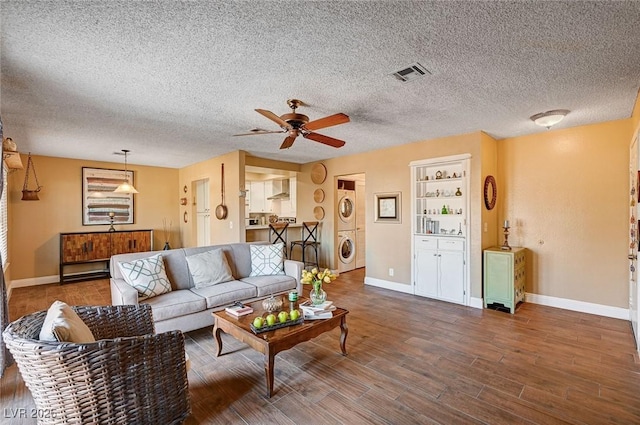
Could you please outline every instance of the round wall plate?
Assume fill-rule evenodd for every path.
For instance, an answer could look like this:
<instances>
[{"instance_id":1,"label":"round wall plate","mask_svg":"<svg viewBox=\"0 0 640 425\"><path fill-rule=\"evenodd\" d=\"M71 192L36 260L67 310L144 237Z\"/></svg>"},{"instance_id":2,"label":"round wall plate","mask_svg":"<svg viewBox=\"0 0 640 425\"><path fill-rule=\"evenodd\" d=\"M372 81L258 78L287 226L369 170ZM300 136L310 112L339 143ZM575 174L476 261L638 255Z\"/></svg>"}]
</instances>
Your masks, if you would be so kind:
<instances>
[{"instance_id":1,"label":"round wall plate","mask_svg":"<svg viewBox=\"0 0 640 425\"><path fill-rule=\"evenodd\" d=\"M321 220L324 218L325 214L324 209L320 206L316 206L313 211L315 219L320 220Z\"/></svg>"},{"instance_id":2,"label":"round wall plate","mask_svg":"<svg viewBox=\"0 0 640 425\"><path fill-rule=\"evenodd\" d=\"M314 191L314 195L313 195L315 203L321 203L323 202L325 198L325 194L323 190L324 189L319 188Z\"/></svg>"},{"instance_id":3,"label":"round wall plate","mask_svg":"<svg viewBox=\"0 0 640 425\"><path fill-rule=\"evenodd\" d=\"M325 180L327 175L327 171L325 166L321 163L316 163L318 164L313 165L311 172L311 179L313 183L318 184L322 184Z\"/></svg>"}]
</instances>

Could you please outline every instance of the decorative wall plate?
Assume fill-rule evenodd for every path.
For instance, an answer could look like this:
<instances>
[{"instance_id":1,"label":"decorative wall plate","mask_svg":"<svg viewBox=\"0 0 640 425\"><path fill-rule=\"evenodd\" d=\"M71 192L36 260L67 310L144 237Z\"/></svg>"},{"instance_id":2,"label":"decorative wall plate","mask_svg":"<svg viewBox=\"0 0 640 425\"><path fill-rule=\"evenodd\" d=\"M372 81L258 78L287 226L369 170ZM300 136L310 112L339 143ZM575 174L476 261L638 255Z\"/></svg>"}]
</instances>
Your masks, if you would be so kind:
<instances>
[{"instance_id":1,"label":"decorative wall plate","mask_svg":"<svg viewBox=\"0 0 640 425\"><path fill-rule=\"evenodd\" d=\"M315 219L320 220L321 220L324 218L325 214L324 209L320 206L315 206L313 212L314 210L314 215Z\"/></svg>"},{"instance_id":2,"label":"decorative wall plate","mask_svg":"<svg viewBox=\"0 0 640 425\"><path fill-rule=\"evenodd\" d=\"M324 201L325 195L323 189L319 188L314 191L314 195L313 195L315 203L321 203Z\"/></svg>"},{"instance_id":3,"label":"decorative wall plate","mask_svg":"<svg viewBox=\"0 0 640 425\"><path fill-rule=\"evenodd\" d=\"M497 198L497 190L495 178L491 175L488 175L485 179L484 184L484 200L485 206L488 210L492 210L495 206Z\"/></svg>"},{"instance_id":4,"label":"decorative wall plate","mask_svg":"<svg viewBox=\"0 0 640 425\"><path fill-rule=\"evenodd\" d=\"M318 184L322 184L325 180L327 175L327 171L325 166L321 163L316 163L318 164L313 165L311 172L311 179L313 183Z\"/></svg>"}]
</instances>

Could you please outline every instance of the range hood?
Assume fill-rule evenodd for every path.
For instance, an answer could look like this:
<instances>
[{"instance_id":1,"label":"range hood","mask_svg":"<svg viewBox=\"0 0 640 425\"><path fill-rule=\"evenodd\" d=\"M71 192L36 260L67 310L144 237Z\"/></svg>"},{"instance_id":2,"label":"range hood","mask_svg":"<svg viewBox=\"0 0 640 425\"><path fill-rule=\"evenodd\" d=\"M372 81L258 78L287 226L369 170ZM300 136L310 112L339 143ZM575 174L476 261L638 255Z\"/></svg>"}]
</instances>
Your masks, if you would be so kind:
<instances>
[{"instance_id":1,"label":"range hood","mask_svg":"<svg viewBox=\"0 0 640 425\"><path fill-rule=\"evenodd\" d=\"M288 178L283 180L272 180L272 191L273 195L267 198L269 200L276 200L289 199L290 196L289 191L290 183Z\"/></svg>"}]
</instances>

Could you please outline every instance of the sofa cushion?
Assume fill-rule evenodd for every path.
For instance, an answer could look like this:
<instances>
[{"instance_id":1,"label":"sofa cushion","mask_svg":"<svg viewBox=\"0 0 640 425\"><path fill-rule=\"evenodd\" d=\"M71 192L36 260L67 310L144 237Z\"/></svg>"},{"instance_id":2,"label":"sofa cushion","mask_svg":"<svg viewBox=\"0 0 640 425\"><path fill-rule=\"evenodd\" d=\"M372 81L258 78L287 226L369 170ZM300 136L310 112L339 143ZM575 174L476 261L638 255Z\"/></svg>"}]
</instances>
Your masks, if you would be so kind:
<instances>
[{"instance_id":1,"label":"sofa cushion","mask_svg":"<svg viewBox=\"0 0 640 425\"><path fill-rule=\"evenodd\" d=\"M121 269L124 280L138 291L141 299L144 299L157 296L171 291L171 285L166 274L162 255L158 254L149 257L128 262L119 262L118 265Z\"/></svg>"},{"instance_id":2,"label":"sofa cushion","mask_svg":"<svg viewBox=\"0 0 640 425\"><path fill-rule=\"evenodd\" d=\"M251 276L277 275L284 274L284 269L283 265L284 259L284 243L277 243L279 244L259 245L250 245L251 263Z\"/></svg>"},{"instance_id":3,"label":"sofa cushion","mask_svg":"<svg viewBox=\"0 0 640 425\"><path fill-rule=\"evenodd\" d=\"M195 294L188 290L179 290L166 293L160 296L148 299L144 302L152 306L153 321L161 321L205 310L207 308L205 299Z\"/></svg>"},{"instance_id":4,"label":"sofa cushion","mask_svg":"<svg viewBox=\"0 0 640 425\"><path fill-rule=\"evenodd\" d=\"M216 248L202 253L187 256L186 258L193 281L196 288L201 288L229 281L234 280L233 276L225 255L221 249Z\"/></svg>"},{"instance_id":5,"label":"sofa cushion","mask_svg":"<svg viewBox=\"0 0 640 425\"><path fill-rule=\"evenodd\" d=\"M73 342L74 343L86 343L95 342L95 339L91 331L88 327L71 307L62 301L55 301L48 310L39 335L39 339L45 341Z\"/></svg>"},{"instance_id":6,"label":"sofa cushion","mask_svg":"<svg viewBox=\"0 0 640 425\"><path fill-rule=\"evenodd\" d=\"M197 289L195 288L191 289L190 291L195 294L206 299L206 309L226 306L232 304L237 301L242 301L257 297L257 288L253 285L240 281L235 280L235 281L226 282L215 285Z\"/></svg>"},{"instance_id":7,"label":"sofa cushion","mask_svg":"<svg viewBox=\"0 0 640 425\"><path fill-rule=\"evenodd\" d=\"M297 285L296 279L290 276L284 275L270 276L254 276L243 278L242 281L251 284L257 288L257 297L265 296L290 290L296 289Z\"/></svg>"}]
</instances>

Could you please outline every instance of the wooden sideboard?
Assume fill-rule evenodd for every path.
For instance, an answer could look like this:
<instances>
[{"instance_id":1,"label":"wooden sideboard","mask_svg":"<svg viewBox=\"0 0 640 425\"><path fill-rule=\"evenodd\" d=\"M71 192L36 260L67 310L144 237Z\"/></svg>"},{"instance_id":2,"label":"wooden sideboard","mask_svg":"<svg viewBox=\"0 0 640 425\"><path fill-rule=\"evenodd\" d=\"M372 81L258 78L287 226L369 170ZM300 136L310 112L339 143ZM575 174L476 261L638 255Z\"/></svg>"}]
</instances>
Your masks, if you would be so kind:
<instances>
[{"instance_id":1,"label":"wooden sideboard","mask_svg":"<svg viewBox=\"0 0 640 425\"><path fill-rule=\"evenodd\" d=\"M109 278L109 262L112 255L126 253L152 251L153 245L153 230L133 230L129 231L77 232L60 234L60 283L93 279ZM100 264L103 268L71 273L65 273L65 267L89 264Z\"/></svg>"}]
</instances>

